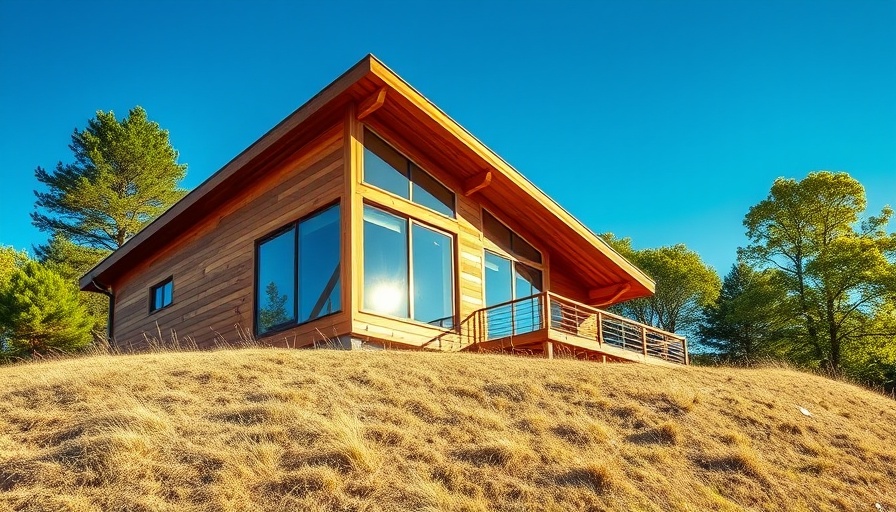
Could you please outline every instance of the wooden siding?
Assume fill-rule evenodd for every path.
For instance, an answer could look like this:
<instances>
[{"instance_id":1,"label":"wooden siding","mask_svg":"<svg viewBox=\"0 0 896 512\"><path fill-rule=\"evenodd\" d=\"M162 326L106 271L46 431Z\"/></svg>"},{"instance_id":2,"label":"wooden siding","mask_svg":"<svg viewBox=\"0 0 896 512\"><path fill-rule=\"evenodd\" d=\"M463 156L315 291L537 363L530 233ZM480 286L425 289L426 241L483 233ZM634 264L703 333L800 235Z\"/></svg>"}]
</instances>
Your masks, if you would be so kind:
<instances>
[{"instance_id":1,"label":"wooden siding","mask_svg":"<svg viewBox=\"0 0 896 512\"><path fill-rule=\"evenodd\" d=\"M395 211L451 234L454 238L454 289L456 321L461 322L476 311L485 307L484 284L484 249L488 242L484 240L482 229L483 202L489 211L539 250L543 256L543 276L545 289L555 291L553 283L557 278L557 289L577 299L587 299L587 289L579 277L565 269L551 266L553 248L548 234L534 232L524 223L515 221L503 208L489 202L478 192L468 196L463 193L463 184L454 168L458 163L437 152L430 153L428 147L419 147L402 136L400 128L391 125L378 118L378 111L365 118L364 123L387 142L453 191L456 197L456 219L451 219L405 199L383 191L363 182L363 131L357 119L348 119L347 131L356 134L350 185L354 192L353 210L355 219L353 224L354 234L353 296L356 300L353 312L352 335L362 340L398 346L408 346L437 349L437 345L428 343L445 330L409 320L390 317L363 311L358 302L363 295L363 229L362 210L365 203Z\"/></svg>"},{"instance_id":2,"label":"wooden siding","mask_svg":"<svg viewBox=\"0 0 896 512\"><path fill-rule=\"evenodd\" d=\"M119 346L139 348L144 345L144 334L169 340L174 330L179 338L190 337L201 347L214 346L217 335L232 344L238 341L237 326L252 334L254 301L255 241L277 229L341 199L344 194L345 155L343 145L343 126L339 124L324 132L311 142L300 148L278 168L262 176L252 185L235 194L225 205L194 221L193 226L115 282L115 341ZM301 346L323 338L332 338L349 332L350 295L342 293L343 311L265 338L266 342L280 345ZM149 287L173 275L173 304L151 314L148 310Z\"/></svg>"}]
</instances>

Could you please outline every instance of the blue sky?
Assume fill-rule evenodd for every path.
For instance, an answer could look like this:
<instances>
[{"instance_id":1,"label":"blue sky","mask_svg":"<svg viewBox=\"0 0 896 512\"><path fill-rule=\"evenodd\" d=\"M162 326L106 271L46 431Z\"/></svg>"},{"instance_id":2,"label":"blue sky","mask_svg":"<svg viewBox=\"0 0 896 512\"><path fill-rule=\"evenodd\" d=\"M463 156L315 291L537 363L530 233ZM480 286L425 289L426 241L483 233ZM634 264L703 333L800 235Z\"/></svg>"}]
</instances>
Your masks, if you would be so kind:
<instances>
[{"instance_id":1,"label":"blue sky","mask_svg":"<svg viewBox=\"0 0 896 512\"><path fill-rule=\"evenodd\" d=\"M776 176L800 178L817 169L848 171L866 186L871 209L896 203L896 1L760 1L454 2L445 4L381 2L55 2L1 0L0 9L0 165L5 193L0 205L0 244L28 248L47 239L30 225L36 167L71 161L70 135L98 110L113 110L121 117L137 103L167 130L189 172L184 185L192 189L367 53L376 55L593 230L631 237L638 249L683 242L724 274L733 262L737 247L746 243L741 222L749 207L764 198Z\"/></svg>"}]
</instances>

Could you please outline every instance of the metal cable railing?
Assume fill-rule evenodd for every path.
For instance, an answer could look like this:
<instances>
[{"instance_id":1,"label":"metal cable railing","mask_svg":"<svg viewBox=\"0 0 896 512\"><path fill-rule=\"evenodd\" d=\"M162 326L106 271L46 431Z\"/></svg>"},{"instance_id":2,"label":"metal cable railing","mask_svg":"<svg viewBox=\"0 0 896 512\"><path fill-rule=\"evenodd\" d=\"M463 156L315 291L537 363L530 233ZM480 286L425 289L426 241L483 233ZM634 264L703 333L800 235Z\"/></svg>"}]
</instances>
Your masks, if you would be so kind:
<instances>
[{"instance_id":1,"label":"metal cable railing","mask_svg":"<svg viewBox=\"0 0 896 512\"><path fill-rule=\"evenodd\" d=\"M545 341L549 341L549 331L555 331L596 342L598 350L605 345L680 364L689 364L685 338L572 300L549 292L542 293L477 310L463 320L455 330L443 333L429 343L445 350L460 350L471 345L502 339L513 341L514 337L545 330Z\"/></svg>"}]
</instances>

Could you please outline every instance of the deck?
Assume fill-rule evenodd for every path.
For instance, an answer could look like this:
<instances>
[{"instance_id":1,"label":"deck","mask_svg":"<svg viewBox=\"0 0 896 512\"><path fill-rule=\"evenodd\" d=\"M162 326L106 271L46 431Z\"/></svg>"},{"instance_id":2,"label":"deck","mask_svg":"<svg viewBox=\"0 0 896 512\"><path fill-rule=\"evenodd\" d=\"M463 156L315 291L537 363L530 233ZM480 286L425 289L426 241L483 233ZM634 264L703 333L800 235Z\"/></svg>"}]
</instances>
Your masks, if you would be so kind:
<instances>
[{"instance_id":1,"label":"deck","mask_svg":"<svg viewBox=\"0 0 896 512\"><path fill-rule=\"evenodd\" d=\"M449 351L493 351L538 354L547 356L562 355L605 361L627 361L676 366L689 364L686 339L678 335L595 308L549 292L542 293L478 310L465 319L456 331L448 332L430 341L429 347Z\"/></svg>"}]
</instances>

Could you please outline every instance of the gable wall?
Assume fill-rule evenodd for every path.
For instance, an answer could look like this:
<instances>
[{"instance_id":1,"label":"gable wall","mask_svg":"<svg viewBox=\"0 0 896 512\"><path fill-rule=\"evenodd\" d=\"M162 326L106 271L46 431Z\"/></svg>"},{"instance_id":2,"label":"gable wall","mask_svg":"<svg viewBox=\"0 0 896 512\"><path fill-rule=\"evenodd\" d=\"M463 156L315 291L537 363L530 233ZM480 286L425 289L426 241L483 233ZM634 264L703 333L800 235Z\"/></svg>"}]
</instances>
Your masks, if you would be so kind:
<instances>
[{"instance_id":1,"label":"gable wall","mask_svg":"<svg viewBox=\"0 0 896 512\"><path fill-rule=\"evenodd\" d=\"M179 338L190 337L201 347L214 347L216 335L231 343L238 342L237 326L249 334L253 332L255 241L277 229L339 200L343 196L345 168L343 144L343 129L341 125L332 128L299 150L287 163L246 189L234 192L234 197L225 205L201 219L189 230L113 285L115 293L115 341L119 346L141 348L146 344L144 334L169 340L173 329ZM349 317L343 297L343 311L269 337L265 342L293 346L311 343L314 338L337 336L349 332ZM173 275L173 304L149 314L149 288Z\"/></svg>"},{"instance_id":2,"label":"gable wall","mask_svg":"<svg viewBox=\"0 0 896 512\"><path fill-rule=\"evenodd\" d=\"M421 323L364 312L358 307L363 291L362 259L363 242L361 234L363 230L362 210L364 202L406 215L455 236L455 307L459 323L484 306L484 274L483 253L485 245L482 232L482 210L483 206L541 251L544 257L544 288L584 302L588 292L568 269L551 267L550 233L534 233L527 227L525 219L516 220L507 217L500 206L489 203L478 192L465 197L462 183L455 177L459 174L453 167L457 162L428 154L412 141L414 136L396 130L374 114L363 122L387 142L408 157L454 192L456 196L456 221L446 218L427 209L363 183L363 163L361 158L354 158L356 163L351 173L351 184L354 216L353 225L356 262L353 284L356 298L353 312L352 335L366 341L434 349L452 350L453 344L446 339L441 345L431 341L445 331ZM354 153L362 152L363 125L350 117L347 123L354 123L352 141Z\"/></svg>"}]
</instances>

